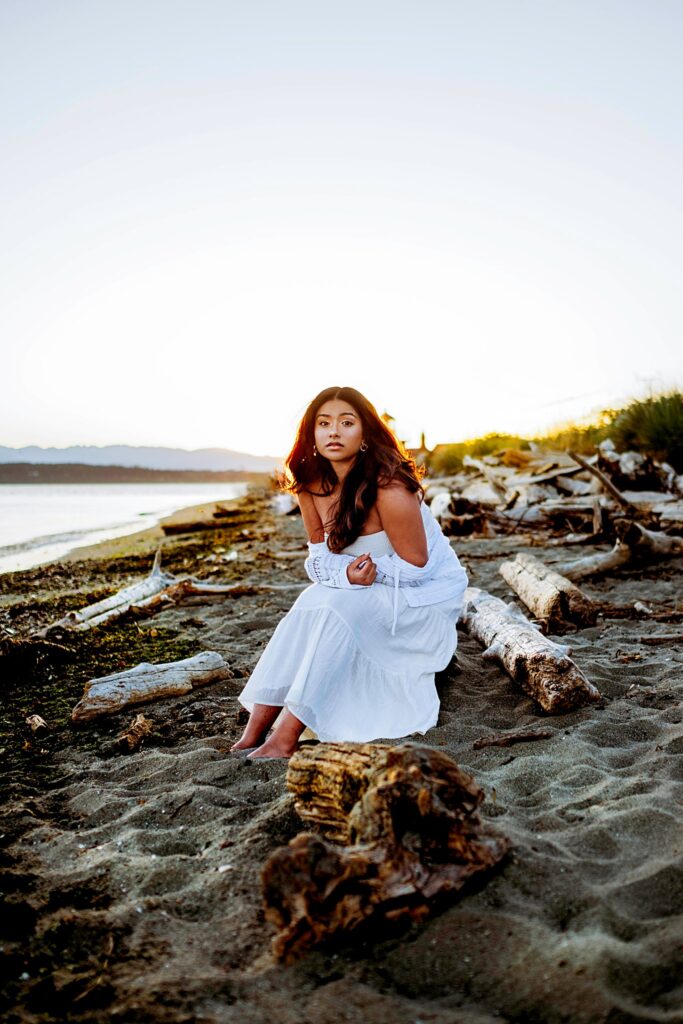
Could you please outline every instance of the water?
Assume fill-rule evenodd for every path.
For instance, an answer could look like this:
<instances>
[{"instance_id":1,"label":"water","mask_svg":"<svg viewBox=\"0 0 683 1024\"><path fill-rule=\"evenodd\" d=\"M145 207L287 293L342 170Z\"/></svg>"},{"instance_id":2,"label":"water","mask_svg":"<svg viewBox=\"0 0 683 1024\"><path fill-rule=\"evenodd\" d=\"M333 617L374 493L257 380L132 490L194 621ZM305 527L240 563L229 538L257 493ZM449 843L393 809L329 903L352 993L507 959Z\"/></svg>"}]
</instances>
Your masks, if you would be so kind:
<instances>
[{"instance_id":1,"label":"water","mask_svg":"<svg viewBox=\"0 0 683 1024\"><path fill-rule=\"evenodd\" d=\"M62 556L75 548L126 535L154 526L162 518L179 509L208 502L229 500L246 493L247 483L232 483L182 484L0 484L0 573L35 567Z\"/></svg>"}]
</instances>

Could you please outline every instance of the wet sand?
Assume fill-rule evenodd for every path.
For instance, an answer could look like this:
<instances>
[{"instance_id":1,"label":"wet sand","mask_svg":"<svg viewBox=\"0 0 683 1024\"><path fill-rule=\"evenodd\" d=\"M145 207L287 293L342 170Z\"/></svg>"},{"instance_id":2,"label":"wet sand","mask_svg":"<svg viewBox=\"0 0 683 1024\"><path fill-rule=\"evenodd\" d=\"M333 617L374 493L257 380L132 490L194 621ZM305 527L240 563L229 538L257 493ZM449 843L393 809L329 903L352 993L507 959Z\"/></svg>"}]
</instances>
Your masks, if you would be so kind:
<instances>
[{"instance_id":1,"label":"wet sand","mask_svg":"<svg viewBox=\"0 0 683 1024\"><path fill-rule=\"evenodd\" d=\"M604 705L553 718L544 716L496 665L482 661L480 646L460 630L457 658L439 680L442 708L438 725L423 741L444 748L487 792L481 815L510 837L514 849L501 871L484 886L412 932L309 954L292 968L274 963L260 902L259 869L270 852L303 829L284 787L285 763L250 764L227 753L244 719L236 697L276 624L303 585L304 534L299 517L274 517L262 493L237 503L241 513L219 530L164 540L164 568L222 582L242 582L238 596L198 597L153 616L63 641L62 662L4 657L2 754L6 781L0 845L5 901L0 917L3 993L0 1010L7 1021L252 1022L488 1024L493 1021L627 1024L637 1021L683 1022L683 650L677 641L645 642L683 633L681 621L610 619L563 637L581 668L603 693ZM0 622L14 639L148 572L160 534L152 532L108 543L52 566L0 578ZM174 700L153 703L76 731L67 720L87 678L119 667L186 656L201 650L219 650L232 668L233 679ZM683 557L644 569L630 569L583 586L587 594L623 604L644 601L657 612L683 612ZM530 543L522 534L507 538L453 540L473 585L512 599L497 570L501 560ZM108 756L109 744L139 709L154 722L154 735L136 754ZM477 738L530 725L552 730L550 739L505 747L472 748ZM51 727L43 740L32 740L22 725L27 713L41 713ZM533 547L533 554L555 564L570 556L560 547ZM258 586L275 583L284 589L264 592Z\"/></svg>"}]
</instances>

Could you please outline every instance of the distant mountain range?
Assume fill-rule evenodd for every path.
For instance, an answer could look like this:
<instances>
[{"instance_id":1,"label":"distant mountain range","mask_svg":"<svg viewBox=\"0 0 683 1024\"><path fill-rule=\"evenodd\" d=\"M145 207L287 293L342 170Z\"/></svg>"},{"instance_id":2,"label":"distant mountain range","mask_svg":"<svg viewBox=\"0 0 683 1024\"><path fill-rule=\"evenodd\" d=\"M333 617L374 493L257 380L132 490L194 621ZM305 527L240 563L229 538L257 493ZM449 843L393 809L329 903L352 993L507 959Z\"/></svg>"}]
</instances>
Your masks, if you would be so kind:
<instances>
[{"instance_id":1,"label":"distant mountain range","mask_svg":"<svg viewBox=\"0 0 683 1024\"><path fill-rule=\"evenodd\" d=\"M282 461L274 456L258 456L220 448L189 450L160 447L138 447L119 445L102 447L90 446L73 446L66 448L45 448L30 446L18 449L0 446L0 463L71 464L106 466L133 467L172 471L192 470L197 471L222 471L271 472Z\"/></svg>"}]
</instances>

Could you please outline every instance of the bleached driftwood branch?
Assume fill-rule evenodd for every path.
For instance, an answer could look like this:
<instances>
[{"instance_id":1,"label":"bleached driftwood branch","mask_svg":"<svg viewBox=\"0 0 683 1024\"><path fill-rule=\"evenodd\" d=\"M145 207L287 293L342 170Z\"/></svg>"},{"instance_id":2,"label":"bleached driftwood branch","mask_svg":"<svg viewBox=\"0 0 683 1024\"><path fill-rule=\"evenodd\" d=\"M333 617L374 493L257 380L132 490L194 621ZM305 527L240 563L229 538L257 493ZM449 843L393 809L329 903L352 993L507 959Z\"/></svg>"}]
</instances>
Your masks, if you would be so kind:
<instances>
[{"instance_id":1,"label":"bleached driftwood branch","mask_svg":"<svg viewBox=\"0 0 683 1024\"><path fill-rule=\"evenodd\" d=\"M223 584L207 583L191 577L178 577L161 570L161 548L156 553L151 573L145 578L123 588L107 598L79 610L70 612L60 620L34 634L36 638L46 637L52 630L59 628L75 631L82 631L109 624L132 612L152 614L168 604L174 603L189 595L227 594L243 585L239 583Z\"/></svg>"},{"instance_id":2,"label":"bleached driftwood branch","mask_svg":"<svg viewBox=\"0 0 683 1024\"><path fill-rule=\"evenodd\" d=\"M583 626L595 624L598 611L591 600L573 583L528 553L522 552L517 554L515 559L503 562L498 570L503 578L545 627L551 629L568 621Z\"/></svg>"},{"instance_id":3,"label":"bleached driftwood branch","mask_svg":"<svg viewBox=\"0 0 683 1024\"><path fill-rule=\"evenodd\" d=\"M485 647L483 657L498 661L513 679L548 713L555 714L567 712L600 699L599 691L585 676L570 657L571 647L555 643L542 635L514 604L506 605L503 601L480 589L468 588L465 593L464 610L461 619L467 631Z\"/></svg>"},{"instance_id":4,"label":"bleached driftwood branch","mask_svg":"<svg viewBox=\"0 0 683 1024\"><path fill-rule=\"evenodd\" d=\"M297 812L314 827L351 845L335 846L312 833L303 833L271 855L261 872L266 916L280 930L272 945L277 958L290 962L307 949L344 933L355 933L363 927L422 920L447 898L453 899L473 876L489 872L502 860L509 847L507 839L482 825L475 811L485 795L475 781L442 751L420 745L342 744L333 743L301 748L290 760L286 785L294 792Z\"/></svg>"},{"instance_id":5,"label":"bleached driftwood branch","mask_svg":"<svg viewBox=\"0 0 683 1024\"><path fill-rule=\"evenodd\" d=\"M640 517L640 511L636 506L626 499L622 493L602 470L596 465L591 463L579 454L570 450L567 454L581 467L595 476L618 503L626 511L629 516L636 518Z\"/></svg>"},{"instance_id":6,"label":"bleached driftwood branch","mask_svg":"<svg viewBox=\"0 0 683 1024\"><path fill-rule=\"evenodd\" d=\"M161 664L142 663L131 669L90 680L86 685L83 696L72 712L72 722L79 724L109 714L115 713L128 706L173 696L182 696L201 686L232 678L232 673L220 653L207 651L187 659Z\"/></svg>"}]
</instances>

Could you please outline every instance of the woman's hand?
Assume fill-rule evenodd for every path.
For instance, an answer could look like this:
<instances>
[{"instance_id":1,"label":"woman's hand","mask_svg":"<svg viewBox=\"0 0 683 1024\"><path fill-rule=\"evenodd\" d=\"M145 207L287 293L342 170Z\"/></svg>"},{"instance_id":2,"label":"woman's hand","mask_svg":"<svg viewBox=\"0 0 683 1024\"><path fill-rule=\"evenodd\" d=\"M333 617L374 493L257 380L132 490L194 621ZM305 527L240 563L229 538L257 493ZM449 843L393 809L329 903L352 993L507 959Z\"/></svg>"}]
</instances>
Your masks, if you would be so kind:
<instances>
[{"instance_id":1,"label":"woman's hand","mask_svg":"<svg viewBox=\"0 0 683 1024\"><path fill-rule=\"evenodd\" d=\"M370 586L374 582L376 575L376 567L369 554L362 554L346 567L347 577L350 583L358 585Z\"/></svg>"}]
</instances>

